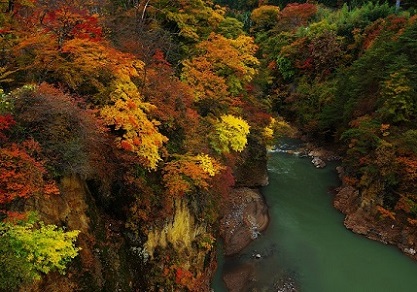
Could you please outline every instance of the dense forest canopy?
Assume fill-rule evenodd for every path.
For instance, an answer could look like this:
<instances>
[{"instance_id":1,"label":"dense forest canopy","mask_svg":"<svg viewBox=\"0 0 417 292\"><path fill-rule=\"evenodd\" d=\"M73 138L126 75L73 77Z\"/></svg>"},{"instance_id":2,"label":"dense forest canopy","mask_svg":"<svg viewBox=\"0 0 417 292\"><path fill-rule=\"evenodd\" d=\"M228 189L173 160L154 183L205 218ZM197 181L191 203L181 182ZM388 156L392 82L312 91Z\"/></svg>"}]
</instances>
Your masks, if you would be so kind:
<instances>
[{"instance_id":1,"label":"dense forest canopy","mask_svg":"<svg viewBox=\"0 0 417 292\"><path fill-rule=\"evenodd\" d=\"M206 273L214 247L220 207L230 199L230 188L243 183L239 174L242 168L266 159L266 148L289 129L282 116L310 138L340 146L346 173L344 183L360 189L361 207L371 214L388 218L404 226L417 225L417 84L417 20L414 1L283 1L142 0L138 1L98 0L10 0L0 3L0 245L0 290L51 284L67 267L71 274L81 274L79 281L69 277L62 289L103 289L114 290L117 285L154 291L159 288L196 291L207 284ZM69 188L88 189L90 212L83 224L52 211L49 201L65 199ZM111 249L120 251L119 257L131 258L125 272L117 263L117 273L96 272L111 256ZM95 222L97 227L106 220L121 222L123 232L98 228L100 236L85 226ZM109 241L108 232L120 234L117 240ZM107 255L94 255L96 250L106 251ZM35 248L33 241L43 243ZM93 200L98 207L92 211Z\"/></svg>"}]
</instances>

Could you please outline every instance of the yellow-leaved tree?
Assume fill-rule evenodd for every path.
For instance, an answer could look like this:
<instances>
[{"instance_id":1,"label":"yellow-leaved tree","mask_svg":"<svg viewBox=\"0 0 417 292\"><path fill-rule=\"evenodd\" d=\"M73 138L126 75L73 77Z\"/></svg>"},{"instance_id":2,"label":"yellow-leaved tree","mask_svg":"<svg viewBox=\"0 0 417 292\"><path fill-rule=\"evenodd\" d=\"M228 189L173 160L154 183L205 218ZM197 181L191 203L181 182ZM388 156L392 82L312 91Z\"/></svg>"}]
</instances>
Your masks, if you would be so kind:
<instances>
[{"instance_id":1,"label":"yellow-leaved tree","mask_svg":"<svg viewBox=\"0 0 417 292\"><path fill-rule=\"evenodd\" d=\"M156 169L158 163L161 159L159 150L168 139L160 133L157 128L159 124L157 121L149 119L146 113L155 107L149 103L144 102L137 86L131 79L139 76L137 69L137 62L132 61L131 63L119 68L114 74L116 78L112 81L111 88L112 90L110 94L111 103L107 105L101 110L101 114L108 125L113 125L116 130L123 130L122 136L116 139L118 146L125 150L134 152L141 158L144 166L150 169Z\"/></svg>"},{"instance_id":2,"label":"yellow-leaved tree","mask_svg":"<svg viewBox=\"0 0 417 292\"><path fill-rule=\"evenodd\" d=\"M219 120L214 126L214 131L211 135L211 140L210 142L213 149L220 153L227 153L231 150L235 151L240 152L244 149L247 143L247 136L250 131L250 127L248 123L242 118L231 115L222 115Z\"/></svg>"}]
</instances>

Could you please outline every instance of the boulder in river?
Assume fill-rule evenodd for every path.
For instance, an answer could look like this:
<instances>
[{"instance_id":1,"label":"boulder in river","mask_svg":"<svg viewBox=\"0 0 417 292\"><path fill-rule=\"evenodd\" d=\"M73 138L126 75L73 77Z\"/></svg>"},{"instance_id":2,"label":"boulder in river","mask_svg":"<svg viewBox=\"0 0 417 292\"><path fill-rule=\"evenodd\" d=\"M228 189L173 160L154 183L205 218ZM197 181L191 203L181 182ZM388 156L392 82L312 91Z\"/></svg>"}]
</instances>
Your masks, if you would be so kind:
<instances>
[{"instance_id":1,"label":"boulder in river","mask_svg":"<svg viewBox=\"0 0 417 292\"><path fill-rule=\"evenodd\" d=\"M224 251L225 255L231 255L237 253L247 246L251 241L257 238L260 233L266 229L269 221L268 210L265 202L258 189L240 188L234 189L231 195L231 200L228 205L223 209L224 213L220 223L220 232L224 242Z\"/></svg>"},{"instance_id":2,"label":"boulder in river","mask_svg":"<svg viewBox=\"0 0 417 292\"><path fill-rule=\"evenodd\" d=\"M323 168L327 165L326 164L322 159L318 157L314 157L311 162L312 162L315 167L318 168Z\"/></svg>"}]
</instances>

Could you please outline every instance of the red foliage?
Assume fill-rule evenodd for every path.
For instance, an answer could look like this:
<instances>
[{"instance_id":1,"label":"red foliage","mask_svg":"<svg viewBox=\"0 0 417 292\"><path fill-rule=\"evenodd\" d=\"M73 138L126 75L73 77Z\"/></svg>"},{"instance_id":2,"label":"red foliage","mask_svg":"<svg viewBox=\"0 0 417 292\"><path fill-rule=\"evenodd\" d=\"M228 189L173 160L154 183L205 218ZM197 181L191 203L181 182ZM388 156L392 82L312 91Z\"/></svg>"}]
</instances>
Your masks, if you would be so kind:
<instances>
[{"instance_id":1,"label":"red foliage","mask_svg":"<svg viewBox=\"0 0 417 292\"><path fill-rule=\"evenodd\" d=\"M44 27L46 32L51 32L57 35L59 41L74 39L74 38L87 39L93 41L101 41L103 38L103 32L98 20L98 14L91 15L88 10L80 8L63 5L56 9L47 11L40 22Z\"/></svg>"},{"instance_id":2,"label":"red foliage","mask_svg":"<svg viewBox=\"0 0 417 292\"><path fill-rule=\"evenodd\" d=\"M4 213L6 216L6 217L5 221L13 223L16 223L20 221L26 221L28 218L28 213L15 212L9 211L4 212L0 211L0 213Z\"/></svg>"},{"instance_id":3,"label":"red foliage","mask_svg":"<svg viewBox=\"0 0 417 292\"><path fill-rule=\"evenodd\" d=\"M5 114L7 115L0 115L0 141L6 139L6 135L3 133L10 129L14 124L15 126L15 122L13 118L10 114Z\"/></svg>"},{"instance_id":4,"label":"red foliage","mask_svg":"<svg viewBox=\"0 0 417 292\"><path fill-rule=\"evenodd\" d=\"M379 36L383 29L383 20L381 19L374 22L365 29L364 34L366 36L363 42L363 48L366 50L370 48L373 44L376 38Z\"/></svg>"},{"instance_id":5,"label":"red foliage","mask_svg":"<svg viewBox=\"0 0 417 292\"><path fill-rule=\"evenodd\" d=\"M295 67L299 68L297 69L308 70L312 70L313 68L313 58L311 57L306 58L308 59L298 62L296 62Z\"/></svg>"},{"instance_id":6,"label":"red foliage","mask_svg":"<svg viewBox=\"0 0 417 292\"><path fill-rule=\"evenodd\" d=\"M280 15L281 19L280 20L280 24L288 27L289 28L296 28L300 26L306 25L309 19L317 13L317 6L313 4L307 3L300 4L298 3L290 3L281 11Z\"/></svg>"},{"instance_id":7,"label":"red foliage","mask_svg":"<svg viewBox=\"0 0 417 292\"><path fill-rule=\"evenodd\" d=\"M265 111L262 110L261 105L256 103L256 100L246 100L241 106L244 110L244 117L251 125L255 125L258 127L263 127L261 128L268 126L271 120L271 115Z\"/></svg>"},{"instance_id":8,"label":"red foliage","mask_svg":"<svg viewBox=\"0 0 417 292\"><path fill-rule=\"evenodd\" d=\"M176 284L182 286L187 287L191 286L191 285L193 278L193 274L189 271L180 267L176 269L176 276L175 280Z\"/></svg>"},{"instance_id":9,"label":"red foliage","mask_svg":"<svg viewBox=\"0 0 417 292\"><path fill-rule=\"evenodd\" d=\"M46 172L41 162L37 161L26 153L26 152L15 144L13 144L7 148L0 148L0 204L7 204L18 198L28 198L37 195L45 195L58 194L59 191L54 181L43 179Z\"/></svg>"},{"instance_id":10,"label":"red foliage","mask_svg":"<svg viewBox=\"0 0 417 292\"><path fill-rule=\"evenodd\" d=\"M210 191L217 196L219 195L220 197L224 199L228 199L229 195L231 194L231 190L232 188L235 184L235 178L234 178L232 169L229 167L227 167L224 169L218 174L212 178Z\"/></svg>"},{"instance_id":11,"label":"red foliage","mask_svg":"<svg viewBox=\"0 0 417 292\"><path fill-rule=\"evenodd\" d=\"M395 31L399 31L404 28L407 24L407 19L404 17L399 16L395 15L391 15L387 17L386 22L387 20L387 26L386 24L387 30L397 32Z\"/></svg>"},{"instance_id":12,"label":"red foliage","mask_svg":"<svg viewBox=\"0 0 417 292\"><path fill-rule=\"evenodd\" d=\"M152 58L152 59L154 63L155 64L159 66L171 68L171 64L165 59L165 56L162 50L158 49L156 49L156 50Z\"/></svg>"}]
</instances>

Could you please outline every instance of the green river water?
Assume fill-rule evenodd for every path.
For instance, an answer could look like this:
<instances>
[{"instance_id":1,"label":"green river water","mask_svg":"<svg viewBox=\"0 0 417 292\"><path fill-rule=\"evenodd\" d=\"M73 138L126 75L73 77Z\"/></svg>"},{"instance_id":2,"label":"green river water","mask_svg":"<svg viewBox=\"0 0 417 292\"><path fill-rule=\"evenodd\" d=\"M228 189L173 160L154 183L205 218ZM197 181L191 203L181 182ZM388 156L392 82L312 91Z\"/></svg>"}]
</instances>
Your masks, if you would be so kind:
<instances>
[{"instance_id":1,"label":"green river water","mask_svg":"<svg viewBox=\"0 0 417 292\"><path fill-rule=\"evenodd\" d=\"M333 208L331 189L339 184L335 170L336 164L331 164L323 169L315 169L308 158L302 158L282 152L271 154L269 162L269 185L262 190L268 205L271 221L266 231L240 254L225 258L219 255L219 266L212 287L215 292L227 291L221 279L221 274L243 264L251 265L255 270L255 275L250 285L247 285L245 291L291 291L314 292L408 292L417 291L417 264L394 247L370 240L350 232L343 225L343 215ZM259 260L253 256L258 253L262 256Z\"/></svg>"}]
</instances>

